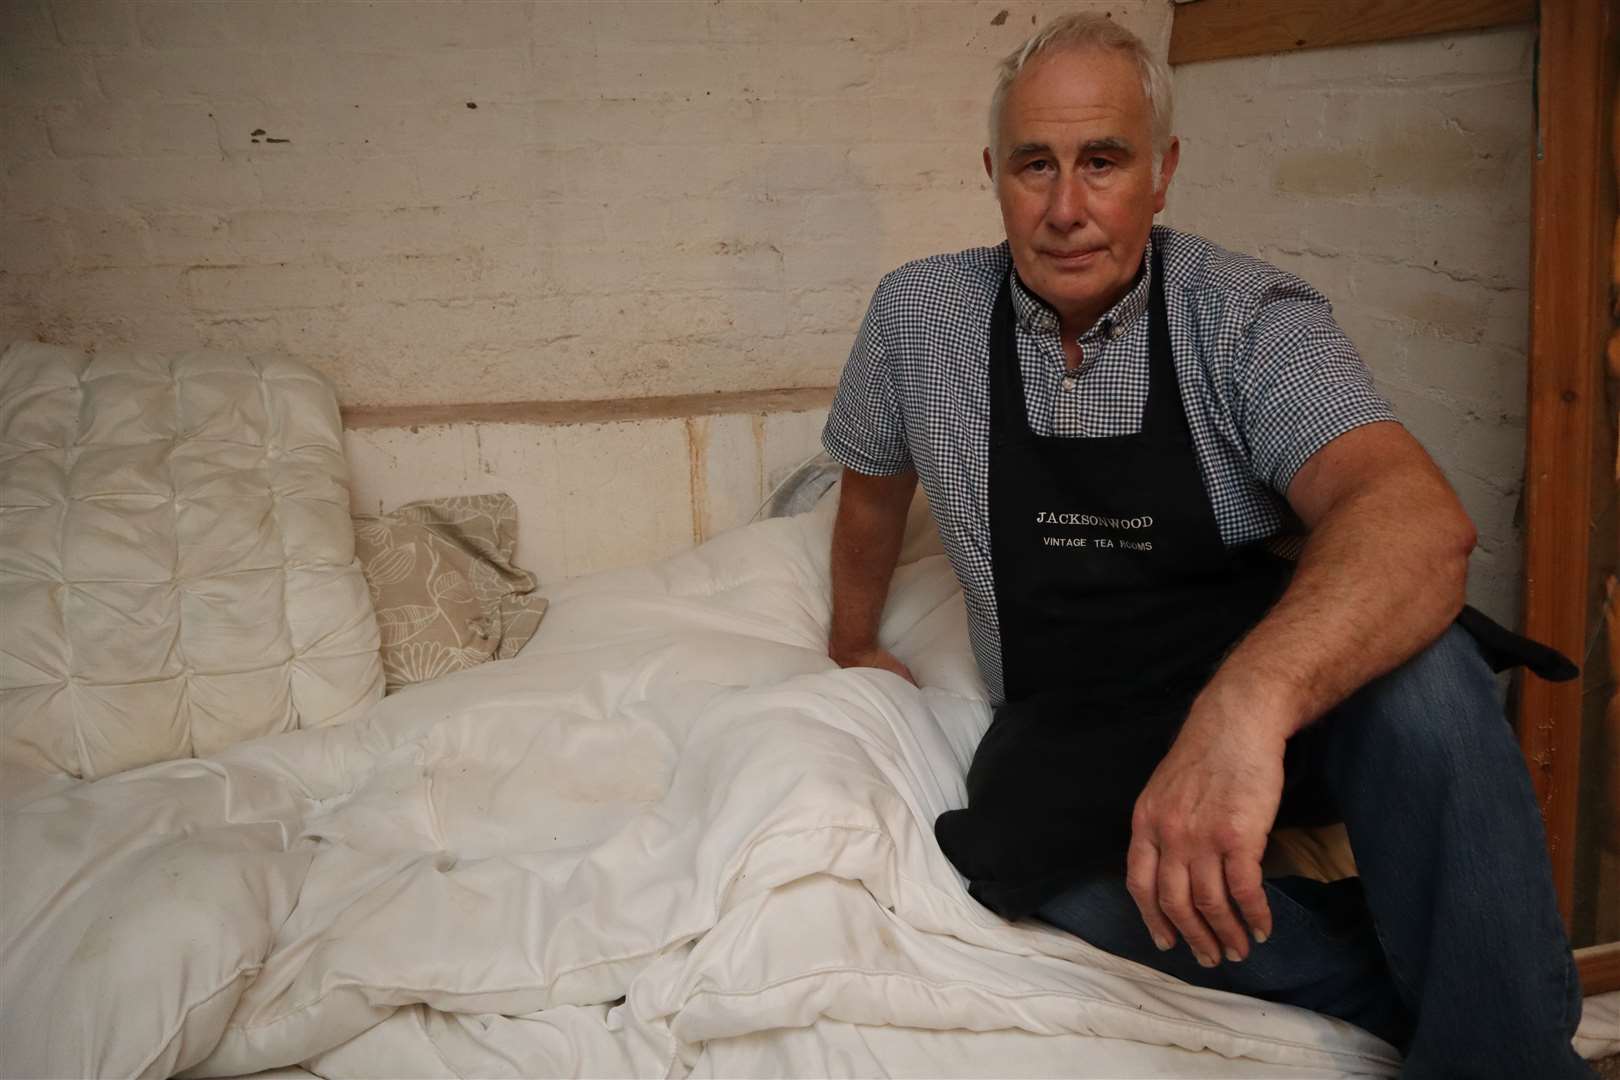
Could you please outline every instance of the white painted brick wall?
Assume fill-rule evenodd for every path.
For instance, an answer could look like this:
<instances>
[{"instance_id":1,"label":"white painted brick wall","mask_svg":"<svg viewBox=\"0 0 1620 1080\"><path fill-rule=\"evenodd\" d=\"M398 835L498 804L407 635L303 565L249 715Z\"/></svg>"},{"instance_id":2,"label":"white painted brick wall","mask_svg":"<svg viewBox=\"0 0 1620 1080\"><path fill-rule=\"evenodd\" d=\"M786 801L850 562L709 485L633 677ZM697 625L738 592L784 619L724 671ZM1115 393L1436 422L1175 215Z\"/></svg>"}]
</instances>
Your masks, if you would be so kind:
<instances>
[{"instance_id":1,"label":"white painted brick wall","mask_svg":"<svg viewBox=\"0 0 1620 1080\"><path fill-rule=\"evenodd\" d=\"M736 414L584 424L460 423L345 431L345 449L352 471L352 504L356 513L377 513L417 499L446 495L505 491L519 504L517 563L547 583L673 554L749 521L778 484L798 465L817 452L826 408L764 414Z\"/></svg>"},{"instance_id":2,"label":"white painted brick wall","mask_svg":"<svg viewBox=\"0 0 1620 1080\"><path fill-rule=\"evenodd\" d=\"M1527 27L1184 66L1175 75L1183 156L1165 220L1299 273L1326 294L1400 415L1446 471L1479 528L1480 544L1472 565L1469 597L1480 607L1512 624L1520 608L1521 533L1516 519L1523 476L1528 295L1533 33Z\"/></svg>"},{"instance_id":3,"label":"white painted brick wall","mask_svg":"<svg viewBox=\"0 0 1620 1080\"><path fill-rule=\"evenodd\" d=\"M832 384L876 277L909 257L997 240L1000 223L978 164L991 63L1038 22L1070 8L1107 9L1163 48L1170 14L1157 0L1105 2L669 3L202 3L9 0L0 9L0 333L88 345L207 346L292 353L333 375L347 404L557 400ZM1528 236L1529 34L1509 31L1196 65L1176 73L1185 157L1166 220L1296 269L1328 293L1399 409L1447 470L1482 528L1474 596L1496 614L1516 613ZM612 557L630 562L733 523L773 468L746 456L729 481L724 470L663 524ZM447 439L474 438L467 424L451 435L363 434L390 451L356 459L360 488L391 503L423 495ZM694 419L709 452L751 445L791 417ZM588 424L559 439L605 461L644 443ZM540 499L562 495L519 468L495 477ZM537 554L551 570L595 568L595 555ZM796 462L814 439L785 436L775 444ZM543 437L507 433L512 446Z\"/></svg>"},{"instance_id":4,"label":"white painted brick wall","mask_svg":"<svg viewBox=\"0 0 1620 1080\"><path fill-rule=\"evenodd\" d=\"M934 2L375 2L12 0L0 5L0 230L0 333L84 344L278 349L332 374L347 405L596 398L832 385L876 278L906 258L997 240L1000 222L978 163L993 60L1054 14L1079 7L1111 11L1163 48L1170 22L1163 0Z\"/></svg>"}]
</instances>

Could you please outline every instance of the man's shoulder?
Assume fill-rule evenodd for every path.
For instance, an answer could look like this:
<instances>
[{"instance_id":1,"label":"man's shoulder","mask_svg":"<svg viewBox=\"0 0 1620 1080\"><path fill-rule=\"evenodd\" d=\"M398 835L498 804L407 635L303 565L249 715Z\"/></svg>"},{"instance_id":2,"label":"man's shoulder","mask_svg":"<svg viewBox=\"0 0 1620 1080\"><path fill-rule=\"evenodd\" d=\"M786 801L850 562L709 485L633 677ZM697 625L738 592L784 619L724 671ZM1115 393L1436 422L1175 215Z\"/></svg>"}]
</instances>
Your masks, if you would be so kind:
<instances>
[{"instance_id":1,"label":"man's shoulder","mask_svg":"<svg viewBox=\"0 0 1620 1080\"><path fill-rule=\"evenodd\" d=\"M935 255L907 262L884 275L877 287L877 302L899 314L907 314L941 304L957 309L964 300L982 299L991 303L1011 264L1008 245L1004 242L997 245Z\"/></svg>"},{"instance_id":2,"label":"man's shoulder","mask_svg":"<svg viewBox=\"0 0 1620 1080\"><path fill-rule=\"evenodd\" d=\"M1162 246L1167 287L1184 292L1199 307L1213 303L1251 308L1279 299L1293 299L1325 303L1325 297L1301 278L1257 257L1229 250L1202 236L1157 225L1153 232L1155 243Z\"/></svg>"}]
</instances>

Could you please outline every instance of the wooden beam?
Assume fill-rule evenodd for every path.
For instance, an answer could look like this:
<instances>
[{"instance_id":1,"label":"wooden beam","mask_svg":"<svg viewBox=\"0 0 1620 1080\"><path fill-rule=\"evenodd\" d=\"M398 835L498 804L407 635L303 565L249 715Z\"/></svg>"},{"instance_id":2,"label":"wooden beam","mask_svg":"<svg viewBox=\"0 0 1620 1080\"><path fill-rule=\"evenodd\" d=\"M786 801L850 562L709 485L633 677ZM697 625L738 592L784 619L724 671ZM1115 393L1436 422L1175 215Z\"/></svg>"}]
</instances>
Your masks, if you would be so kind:
<instances>
[{"instance_id":1,"label":"wooden beam","mask_svg":"<svg viewBox=\"0 0 1620 1080\"><path fill-rule=\"evenodd\" d=\"M1583 660L1589 632L1590 513L1598 410L1605 407L1602 379L1604 344L1609 322L1605 210L1611 203L1606 155L1606 106L1612 70L1613 0L1547 0L1540 8L1537 132L1532 171L1532 299L1528 402L1524 632ZM1555 685L1527 673L1520 698L1519 736L1541 807L1561 910L1567 926L1572 912L1583 685L1579 680Z\"/></svg>"},{"instance_id":2,"label":"wooden beam","mask_svg":"<svg viewBox=\"0 0 1620 1080\"><path fill-rule=\"evenodd\" d=\"M340 410L345 429L370 429L470 423L496 423L558 425L686 418L694 416L808 411L830 405L835 391L831 386L754 391L722 392L679 396L593 400L504 402L433 405L380 406L345 406Z\"/></svg>"},{"instance_id":3,"label":"wooden beam","mask_svg":"<svg viewBox=\"0 0 1620 1080\"><path fill-rule=\"evenodd\" d=\"M1536 22L1537 0L1195 0L1174 8L1169 58L1171 64L1335 46ZM1561 0L1546 0L1550 6Z\"/></svg>"},{"instance_id":4,"label":"wooden beam","mask_svg":"<svg viewBox=\"0 0 1620 1080\"><path fill-rule=\"evenodd\" d=\"M1620 990L1620 942L1611 942L1575 950L1574 954L1582 986L1583 995L1587 996Z\"/></svg>"},{"instance_id":5,"label":"wooden beam","mask_svg":"<svg viewBox=\"0 0 1620 1080\"><path fill-rule=\"evenodd\" d=\"M1609 659L1610 693L1597 746L1608 762L1605 770L1601 758L1597 772L1598 835L1597 868L1593 907L1595 915L1594 941L1620 941L1620 686L1614 685L1620 676L1620 579L1613 573L1607 578L1604 610ZM1616 214L1610 271L1611 310L1616 326L1611 330L1607 351L1611 431L1620 431L1620 327L1620 213ZM1620 189L1620 78L1615 79L1611 95L1611 132L1612 176ZM1620 567L1620 527L1615 528L1611 540L1617 544L1611 551L1611 564ZM1614 484L1620 489L1620 455L1608 462ZM1590 823L1584 823L1590 836Z\"/></svg>"}]
</instances>

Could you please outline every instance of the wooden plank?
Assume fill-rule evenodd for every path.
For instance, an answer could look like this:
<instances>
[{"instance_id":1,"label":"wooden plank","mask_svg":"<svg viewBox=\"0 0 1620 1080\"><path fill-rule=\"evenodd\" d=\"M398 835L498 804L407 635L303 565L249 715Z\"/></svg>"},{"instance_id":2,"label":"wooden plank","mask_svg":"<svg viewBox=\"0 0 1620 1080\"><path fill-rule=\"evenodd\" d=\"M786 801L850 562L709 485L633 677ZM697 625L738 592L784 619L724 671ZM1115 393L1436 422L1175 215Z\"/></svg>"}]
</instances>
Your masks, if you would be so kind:
<instances>
[{"instance_id":1,"label":"wooden plank","mask_svg":"<svg viewBox=\"0 0 1620 1080\"><path fill-rule=\"evenodd\" d=\"M1599 942L1620 941L1620 687L1611 692L1597 742L1601 753L1606 752L1596 763L1595 808L1589 804L1587 809L1598 817L1595 886L1591 906L1594 912L1592 940ZM1620 672L1620 584L1613 575L1607 581L1607 601L1605 612L1610 674ZM1620 539L1619 529L1613 539Z\"/></svg>"},{"instance_id":2,"label":"wooden plank","mask_svg":"<svg viewBox=\"0 0 1620 1080\"><path fill-rule=\"evenodd\" d=\"M1169 62L1173 64L1379 41L1532 22L1536 21L1537 0L1195 0L1174 7ZM1548 0L1549 6L1556 6L1560 0Z\"/></svg>"},{"instance_id":3,"label":"wooden plank","mask_svg":"<svg viewBox=\"0 0 1620 1080\"><path fill-rule=\"evenodd\" d=\"M1599 851L1594 901L1595 921L1593 940L1601 942L1620 941L1620 687L1612 687L1598 744L1605 758L1600 759L1597 786ZM1620 582L1613 574L1607 580L1605 614L1611 680L1620 672ZM1620 418L1614 415L1620 396L1620 326L1611 331L1607 352L1610 415L1620 430ZM1612 176L1620 189L1620 78L1613 82L1610 143ZM1620 214L1617 214L1611 247L1612 254L1610 272L1612 318L1620 324ZM1620 453L1610 463L1614 483L1620 495ZM1613 534L1615 560L1620 563L1620 527Z\"/></svg>"},{"instance_id":4,"label":"wooden plank","mask_svg":"<svg viewBox=\"0 0 1620 1080\"><path fill-rule=\"evenodd\" d=\"M1587 996L1620 990L1620 942L1611 942L1575 950L1574 955L1581 980L1583 995Z\"/></svg>"},{"instance_id":5,"label":"wooden plank","mask_svg":"<svg viewBox=\"0 0 1620 1080\"><path fill-rule=\"evenodd\" d=\"M1614 4L1603 0L1550 0L1540 8L1537 143L1532 172L1532 297L1525 504L1528 522L1525 549L1524 632L1577 658L1584 657L1588 632L1589 510L1595 474L1593 455L1598 410L1604 407L1601 373L1608 304L1603 219L1607 166L1605 117ZM1566 925L1572 910L1583 683L1552 684L1526 674L1520 695L1519 734L1546 826L1553 875Z\"/></svg>"},{"instance_id":6,"label":"wooden plank","mask_svg":"<svg viewBox=\"0 0 1620 1080\"><path fill-rule=\"evenodd\" d=\"M806 411L830 405L835 391L831 386L657 397L592 400L505 402L402 406L349 406L341 409L344 427L351 429L391 428L464 423L495 423L555 425L602 423L729 414L757 414Z\"/></svg>"}]
</instances>

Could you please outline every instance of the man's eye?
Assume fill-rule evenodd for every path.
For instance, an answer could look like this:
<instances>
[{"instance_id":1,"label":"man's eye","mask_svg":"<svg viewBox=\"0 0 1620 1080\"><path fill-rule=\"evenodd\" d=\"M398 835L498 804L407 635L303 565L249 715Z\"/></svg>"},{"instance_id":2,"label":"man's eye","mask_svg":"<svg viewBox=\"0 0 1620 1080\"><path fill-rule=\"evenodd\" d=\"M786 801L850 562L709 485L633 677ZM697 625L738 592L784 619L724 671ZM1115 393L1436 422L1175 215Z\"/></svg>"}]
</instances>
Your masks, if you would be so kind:
<instances>
[{"instance_id":1,"label":"man's eye","mask_svg":"<svg viewBox=\"0 0 1620 1080\"><path fill-rule=\"evenodd\" d=\"M1094 171L1104 171L1112 167L1112 161L1103 157L1094 157L1087 160L1087 166Z\"/></svg>"},{"instance_id":2,"label":"man's eye","mask_svg":"<svg viewBox=\"0 0 1620 1080\"><path fill-rule=\"evenodd\" d=\"M1052 164L1048 161L1043 159L1038 159L1028 163L1025 170L1036 172L1045 172L1050 170Z\"/></svg>"}]
</instances>

